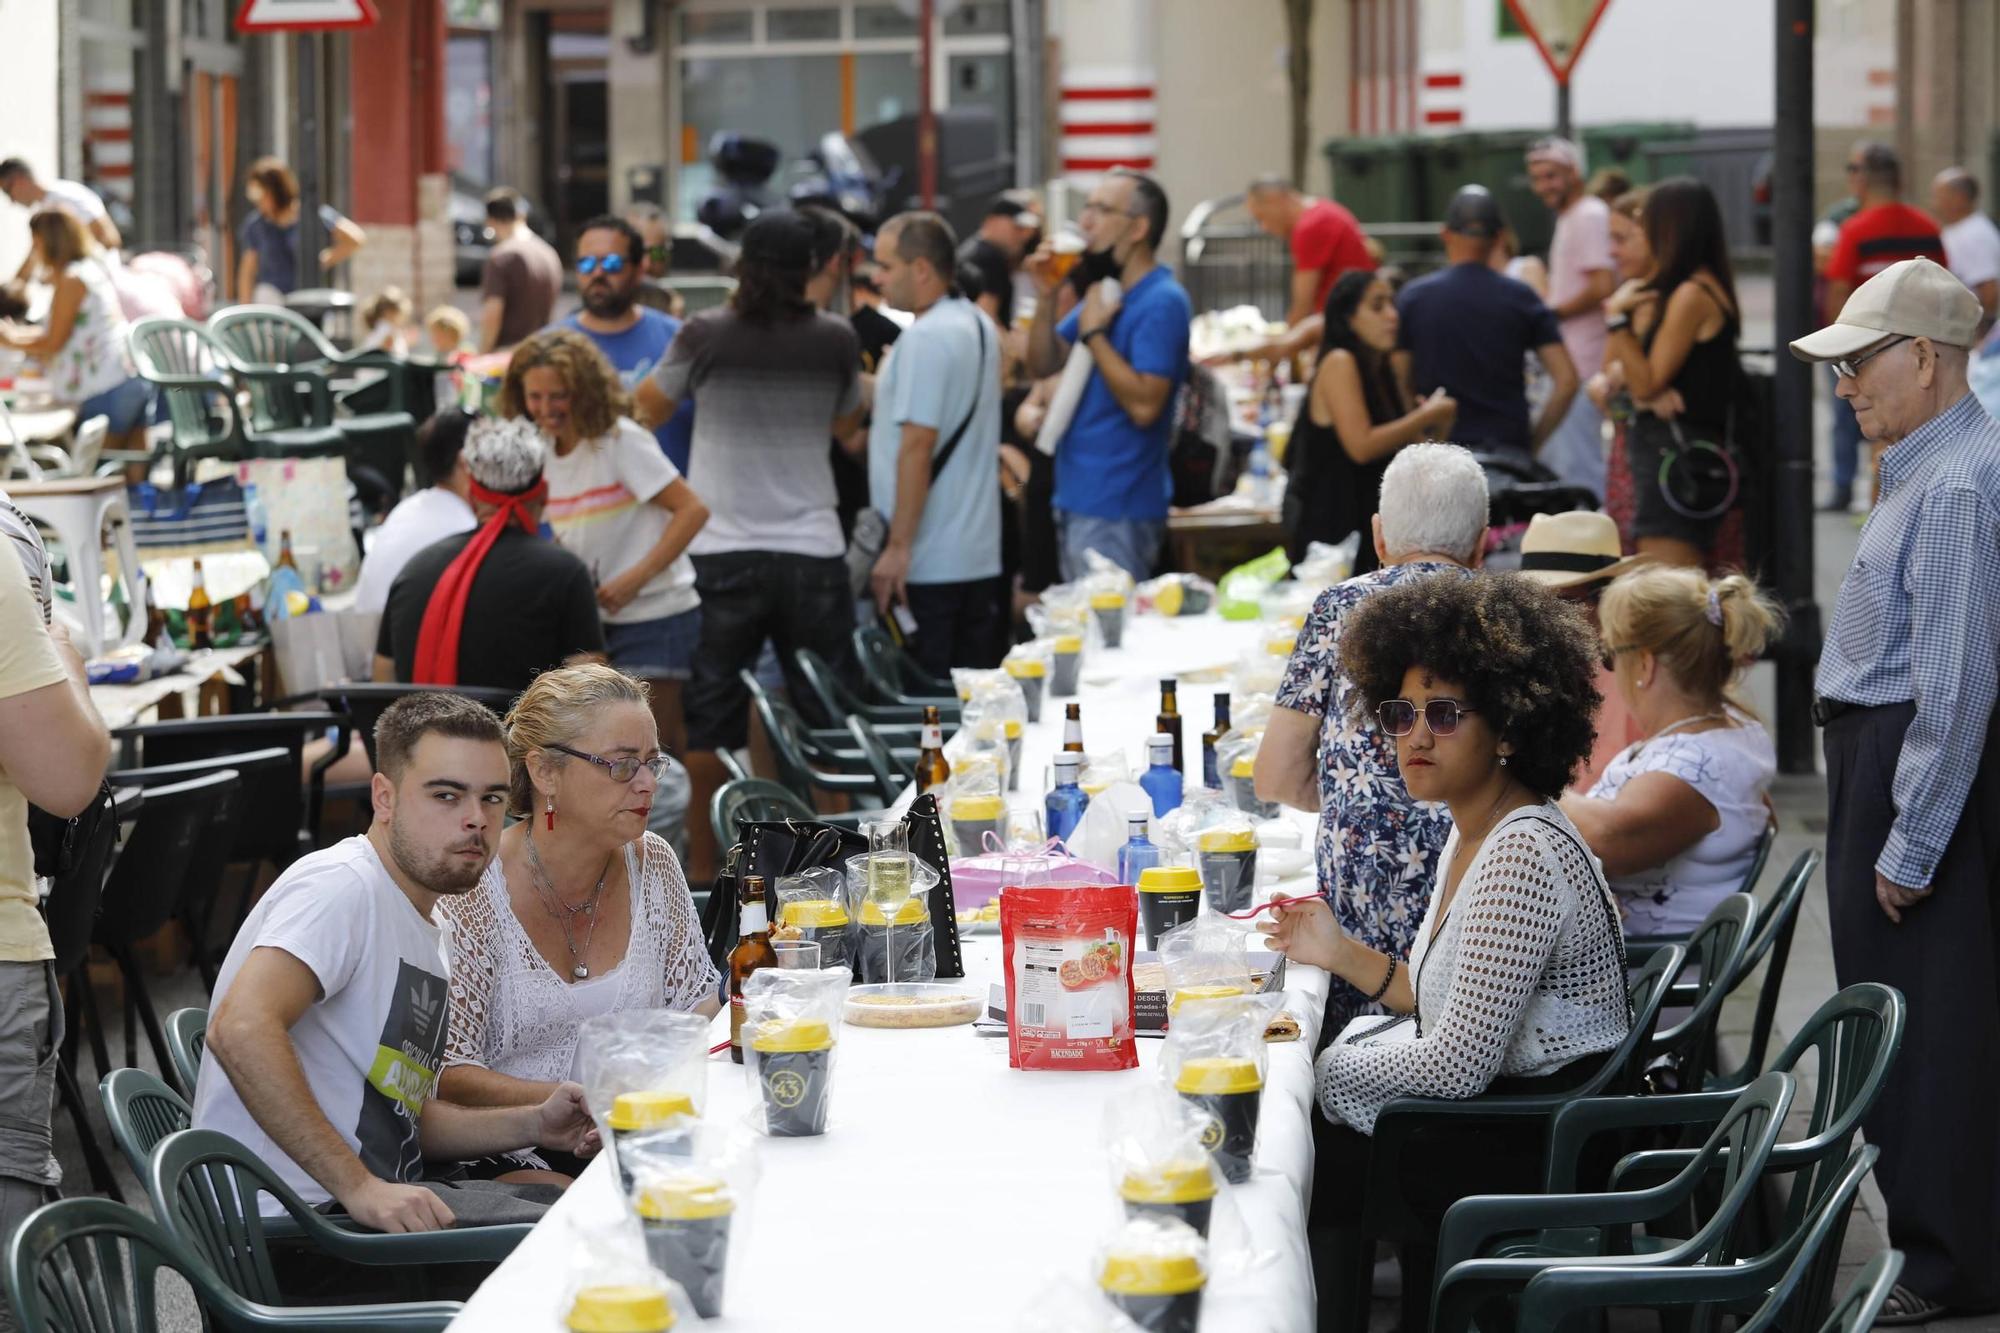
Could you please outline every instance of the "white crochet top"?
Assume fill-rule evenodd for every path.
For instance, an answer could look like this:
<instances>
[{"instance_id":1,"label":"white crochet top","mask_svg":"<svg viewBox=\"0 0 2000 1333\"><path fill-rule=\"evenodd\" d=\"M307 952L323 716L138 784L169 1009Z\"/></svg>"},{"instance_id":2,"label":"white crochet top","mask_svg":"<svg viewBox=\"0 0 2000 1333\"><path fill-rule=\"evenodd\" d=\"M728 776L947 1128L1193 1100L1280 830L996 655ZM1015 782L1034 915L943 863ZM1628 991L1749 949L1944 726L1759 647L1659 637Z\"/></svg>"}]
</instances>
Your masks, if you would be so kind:
<instances>
[{"instance_id":1,"label":"white crochet top","mask_svg":"<svg viewBox=\"0 0 2000 1333\"><path fill-rule=\"evenodd\" d=\"M1326 1116L1369 1133L1383 1104L1399 1096L1466 1098L1482 1093L1497 1076L1544 1076L1578 1058L1616 1048L1630 1027L1615 910L1601 869L1556 804L1522 806L1500 820L1465 873L1440 929L1436 920L1440 896L1434 892L1408 961L1421 1032L1405 1021L1393 1032L1404 1040L1349 1041L1385 1023L1378 1015L1358 1018L1317 1059L1317 1095ZM1439 866L1449 866L1459 841L1455 830L1442 851Z\"/></svg>"},{"instance_id":2,"label":"white crochet top","mask_svg":"<svg viewBox=\"0 0 2000 1333\"><path fill-rule=\"evenodd\" d=\"M572 1079L579 1022L598 1013L661 1008L686 1010L717 993L718 974L710 961L681 868L667 842L650 832L624 849L631 900L631 936L624 959L611 971L578 985L559 975L537 951L512 910L500 859L496 856L473 892L443 900L451 1009L444 1067L470 1063L531 1082ZM601 988L615 987L615 998L607 1002Z\"/></svg>"}]
</instances>

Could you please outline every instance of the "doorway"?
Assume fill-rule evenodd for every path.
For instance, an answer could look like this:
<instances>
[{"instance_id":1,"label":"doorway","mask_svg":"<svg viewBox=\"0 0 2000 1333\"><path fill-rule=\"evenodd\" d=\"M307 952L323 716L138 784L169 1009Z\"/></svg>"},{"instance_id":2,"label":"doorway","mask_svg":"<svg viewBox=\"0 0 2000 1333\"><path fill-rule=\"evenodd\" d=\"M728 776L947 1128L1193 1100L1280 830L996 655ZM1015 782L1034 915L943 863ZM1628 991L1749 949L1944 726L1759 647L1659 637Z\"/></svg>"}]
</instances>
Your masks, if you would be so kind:
<instances>
[{"instance_id":1,"label":"doorway","mask_svg":"<svg viewBox=\"0 0 2000 1333\"><path fill-rule=\"evenodd\" d=\"M608 89L609 31L605 10L556 12L547 16L545 107L548 111L543 178L547 186L547 205L556 229L558 249L570 254L577 229L589 219L610 210L610 157Z\"/></svg>"}]
</instances>

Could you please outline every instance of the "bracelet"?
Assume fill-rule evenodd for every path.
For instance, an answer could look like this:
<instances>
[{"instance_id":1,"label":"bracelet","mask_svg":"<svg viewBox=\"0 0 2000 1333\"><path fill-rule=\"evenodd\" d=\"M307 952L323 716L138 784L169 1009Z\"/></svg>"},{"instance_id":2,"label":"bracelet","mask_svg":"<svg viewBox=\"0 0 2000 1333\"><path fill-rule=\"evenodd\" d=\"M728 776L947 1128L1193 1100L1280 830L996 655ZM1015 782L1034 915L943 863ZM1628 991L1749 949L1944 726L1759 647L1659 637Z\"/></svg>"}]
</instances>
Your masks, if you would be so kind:
<instances>
[{"instance_id":1,"label":"bracelet","mask_svg":"<svg viewBox=\"0 0 2000 1333\"><path fill-rule=\"evenodd\" d=\"M1620 331L1628 329L1630 324L1630 316L1626 313L1621 313L1607 319L1606 324L1607 333Z\"/></svg>"},{"instance_id":2,"label":"bracelet","mask_svg":"<svg viewBox=\"0 0 2000 1333\"><path fill-rule=\"evenodd\" d=\"M1100 326L1081 333L1079 337L1080 344L1086 345L1093 339L1107 334L1108 330L1106 326Z\"/></svg>"},{"instance_id":3,"label":"bracelet","mask_svg":"<svg viewBox=\"0 0 2000 1333\"><path fill-rule=\"evenodd\" d=\"M1367 997L1367 1003L1373 1004L1378 1002L1385 996L1395 977L1399 961L1392 957L1386 974L1382 982L1374 992Z\"/></svg>"}]
</instances>

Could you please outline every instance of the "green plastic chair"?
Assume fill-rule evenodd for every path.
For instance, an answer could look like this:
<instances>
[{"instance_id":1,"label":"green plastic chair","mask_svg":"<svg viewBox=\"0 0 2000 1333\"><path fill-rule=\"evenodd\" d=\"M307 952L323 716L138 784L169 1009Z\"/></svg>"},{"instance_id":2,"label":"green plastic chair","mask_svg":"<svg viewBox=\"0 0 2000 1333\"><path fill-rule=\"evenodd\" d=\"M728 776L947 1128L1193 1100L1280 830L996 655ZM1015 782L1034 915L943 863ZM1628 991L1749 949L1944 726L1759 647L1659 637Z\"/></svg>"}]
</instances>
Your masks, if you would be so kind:
<instances>
[{"instance_id":1,"label":"green plastic chair","mask_svg":"<svg viewBox=\"0 0 2000 1333\"><path fill-rule=\"evenodd\" d=\"M159 390L165 401L171 429L170 444L176 485L184 485L191 479L194 463L203 457L235 462L251 452L237 410L226 352L202 325L185 319L145 318L132 325L127 341L139 376Z\"/></svg>"},{"instance_id":2,"label":"green plastic chair","mask_svg":"<svg viewBox=\"0 0 2000 1333\"><path fill-rule=\"evenodd\" d=\"M106 1075L100 1085L101 1099L113 1136L138 1179L145 1177L154 1147L173 1133L191 1126L191 1107L180 1095L149 1071L123 1067Z\"/></svg>"},{"instance_id":3,"label":"green plastic chair","mask_svg":"<svg viewBox=\"0 0 2000 1333\"><path fill-rule=\"evenodd\" d=\"M955 720L961 706L951 682L938 680L924 672L906 652L880 627L864 625L856 628L852 637L857 658L866 684L884 703L906 707L938 706L942 714L949 711Z\"/></svg>"},{"instance_id":4,"label":"green plastic chair","mask_svg":"<svg viewBox=\"0 0 2000 1333\"><path fill-rule=\"evenodd\" d=\"M1449 1208L1439 1235L1432 1328L1438 1333L1469 1329L1481 1308L1519 1294L1533 1277L1551 1269L1601 1263L1609 1255L1626 1267L1659 1267L1733 1263L1738 1219L1760 1184L1798 1086L1790 1073L1766 1073L1737 1096L1730 1110L1685 1167L1673 1179L1648 1189L1627 1189L1615 1173L1611 1192L1591 1194L1498 1195L1463 1199ZM1711 1181L1719 1181L1720 1197L1693 1235L1645 1253L1634 1253L1634 1228L1678 1216ZM1570 1245L1580 1233L1595 1242L1586 1256L1573 1255ZM1531 1240L1500 1244L1525 1232Z\"/></svg>"},{"instance_id":5,"label":"green plastic chair","mask_svg":"<svg viewBox=\"0 0 2000 1333\"><path fill-rule=\"evenodd\" d=\"M1841 1176L1855 1135L1892 1074L1906 1023L1906 1004L1900 992L1879 983L1858 983L1827 999L1772 1061L1771 1071L1796 1073L1809 1054L1816 1055L1815 1093L1804 1124L1774 1149L1767 1173L1791 1177L1784 1213L1767 1228L1779 1236L1798 1234ZM1558 1111L1551 1125L1547 1189L1554 1194L1574 1191L1586 1149L1597 1136L1672 1129L1684 1134L1710 1129L1735 1101L1732 1091L1710 1091L1667 1096L1587 1099ZM1683 1169L1693 1156L1688 1148L1666 1148L1633 1153L1619 1165L1627 1177L1668 1176ZM1823 1285L1806 1293L1814 1309L1831 1300L1831 1270Z\"/></svg>"},{"instance_id":6,"label":"green plastic chair","mask_svg":"<svg viewBox=\"0 0 2000 1333\"><path fill-rule=\"evenodd\" d=\"M1829 1289L1840 1261L1840 1240L1862 1183L1879 1154L1868 1144L1851 1156L1806 1224L1760 1256L1724 1266L1651 1266L1632 1264L1622 1259L1546 1269L1526 1284L1517 1309L1517 1326L1523 1330L1563 1328L1575 1316L1616 1308L1646 1308L1667 1315L1752 1305L1757 1312L1738 1326L1738 1333L1769 1333L1773 1330L1812 1328L1816 1320L1801 1304L1801 1295L1824 1284ZM1855 1333L1870 1326L1902 1268L1902 1255L1891 1249L1873 1259L1838 1307L1818 1326L1826 1333Z\"/></svg>"},{"instance_id":7,"label":"green plastic chair","mask_svg":"<svg viewBox=\"0 0 2000 1333\"><path fill-rule=\"evenodd\" d=\"M1767 822L1761 832L1750 864L1736 891L1754 895L1755 890L1760 882L1776 837L1777 829L1774 823ZM1627 938L1627 955L1635 964L1650 954L1653 949L1668 943L1686 943L1688 937L1676 935L1634 935Z\"/></svg>"},{"instance_id":8,"label":"green plastic chair","mask_svg":"<svg viewBox=\"0 0 2000 1333\"><path fill-rule=\"evenodd\" d=\"M880 733L864 718L856 716L848 718L848 728L859 744L868 766L874 775L879 789L884 793L885 805L894 805L908 786L916 779L915 756L906 762L898 753L894 752Z\"/></svg>"},{"instance_id":9,"label":"green plastic chair","mask_svg":"<svg viewBox=\"0 0 2000 1333\"><path fill-rule=\"evenodd\" d=\"M445 1328L463 1308L458 1302L281 1308L247 1299L217 1280L216 1275L157 1223L126 1205L96 1198L72 1198L50 1203L31 1214L13 1235L8 1248L4 1285L13 1311L26 1333L148 1333L162 1327L157 1308L157 1274L171 1270L186 1282L213 1326L235 1333L342 1333L347 1330L389 1330L393 1333L432 1333Z\"/></svg>"},{"instance_id":10,"label":"green plastic chair","mask_svg":"<svg viewBox=\"0 0 2000 1333\"><path fill-rule=\"evenodd\" d=\"M739 781L746 780L752 776L734 752L726 747L720 747L714 752L718 762L725 772L726 781Z\"/></svg>"},{"instance_id":11,"label":"green plastic chair","mask_svg":"<svg viewBox=\"0 0 2000 1333\"><path fill-rule=\"evenodd\" d=\"M1795 860L1769 901L1760 908L1757 929L1744 956L1732 992L1762 965L1764 970L1743 1062L1733 1071L1711 1073L1708 1084L1711 1088L1730 1089L1746 1085L1765 1065L1795 929L1805 893L1823 857L1819 849L1808 849Z\"/></svg>"},{"instance_id":12,"label":"green plastic chair","mask_svg":"<svg viewBox=\"0 0 2000 1333\"><path fill-rule=\"evenodd\" d=\"M818 740L790 707L762 690L752 690L752 703L772 749L780 783L810 805L819 790L866 796L890 806L901 791L885 792L860 750L835 751Z\"/></svg>"},{"instance_id":13,"label":"green plastic chair","mask_svg":"<svg viewBox=\"0 0 2000 1333\"><path fill-rule=\"evenodd\" d=\"M818 821L821 817L807 803L786 787L766 779L745 778L730 781L717 789L711 800L711 823L717 846L726 849L736 844L740 836L738 829L743 822L769 822L792 819L804 822Z\"/></svg>"},{"instance_id":14,"label":"green plastic chair","mask_svg":"<svg viewBox=\"0 0 2000 1333\"><path fill-rule=\"evenodd\" d=\"M863 717L885 733L913 733L922 726L922 707L868 702L846 684L821 655L808 648L798 648L794 655L797 668L811 690L823 718L836 725L849 716Z\"/></svg>"},{"instance_id":15,"label":"green plastic chair","mask_svg":"<svg viewBox=\"0 0 2000 1333\"><path fill-rule=\"evenodd\" d=\"M1650 1068L1663 1060L1671 1063L1683 1088L1704 1088L1715 1052L1714 1034L1722 1006L1741 975L1756 922L1757 906L1751 895L1735 892L1716 905L1688 941L1685 958L1668 991L1664 1005L1688 1006L1686 1013L1669 1026L1658 1031L1649 1042L1643 1059Z\"/></svg>"},{"instance_id":16,"label":"green plastic chair","mask_svg":"<svg viewBox=\"0 0 2000 1333\"><path fill-rule=\"evenodd\" d=\"M413 1266L459 1263L497 1263L505 1259L532 1228L526 1224L495 1225L396 1235L353 1230L311 1208L265 1164L234 1139L212 1130L184 1129L157 1144L144 1177L154 1212L170 1236L211 1268L225 1285L245 1300L274 1305L284 1300L271 1264L271 1241L297 1238L336 1259L362 1265ZM286 1215L278 1227L259 1213L259 1193L275 1198Z\"/></svg>"},{"instance_id":17,"label":"green plastic chair","mask_svg":"<svg viewBox=\"0 0 2000 1333\"><path fill-rule=\"evenodd\" d=\"M196 1084L205 1047L208 1012L206 1008L191 1007L175 1010L167 1016L165 1024L168 1052L176 1077L192 1096Z\"/></svg>"},{"instance_id":18,"label":"green plastic chair","mask_svg":"<svg viewBox=\"0 0 2000 1333\"><path fill-rule=\"evenodd\" d=\"M1678 944L1656 951L1629 981L1627 991L1634 1019L1624 1039L1577 1088L1546 1094L1485 1094L1467 1099L1401 1097L1389 1101L1378 1114L1364 1180L1357 1183L1364 1201L1360 1216L1350 1225L1314 1233L1311 1242L1320 1255L1320 1306L1323 1320L1358 1329L1366 1327L1371 1298L1370 1274L1378 1239L1427 1245L1435 1239L1435 1221L1420 1214L1405 1193L1406 1159L1422 1167L1422 1141L1432 1136L1475 1131L1498 1132L1534 1163L1534 1175L1545 1173L1547 1126L1559 1109L1579 1098L1636 1093L1641 1089L1645 1060L1670 980L1679 973L1685 954ZM1419 1315L1428 1295L1424 1282L1411 1283L1405 1278L1406 1315Z\"/></svg>"}]
</instances>

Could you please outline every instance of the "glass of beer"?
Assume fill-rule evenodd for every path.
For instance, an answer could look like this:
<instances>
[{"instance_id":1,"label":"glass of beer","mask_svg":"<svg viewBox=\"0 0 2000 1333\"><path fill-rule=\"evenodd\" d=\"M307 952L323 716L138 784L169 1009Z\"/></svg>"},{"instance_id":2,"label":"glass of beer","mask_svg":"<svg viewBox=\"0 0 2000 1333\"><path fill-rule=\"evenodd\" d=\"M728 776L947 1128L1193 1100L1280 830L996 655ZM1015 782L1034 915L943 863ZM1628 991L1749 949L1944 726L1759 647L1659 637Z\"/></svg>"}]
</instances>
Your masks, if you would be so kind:
<instances>
[{"instance_id":1,"label":"glass of beer","mask_svg":"<svg viewBox=\"0 0 2000 1333\"><path fill-rule=\"evenodd\" d=\"M1086 250L1086 242L1081 233L1072 227L1065 227L1052 238L1052 255L1049 265L1049 271L1057 283L1065 282Z\"/></svg>"}]
</instances>

